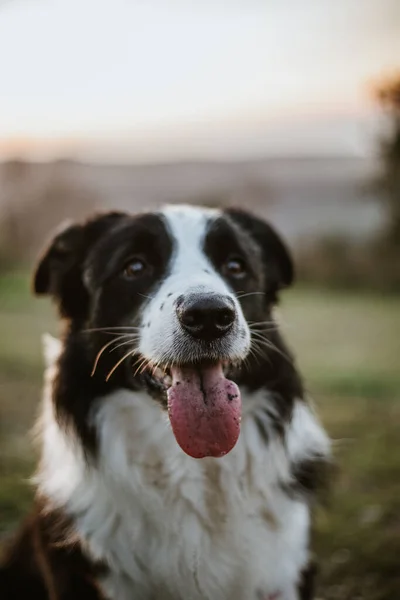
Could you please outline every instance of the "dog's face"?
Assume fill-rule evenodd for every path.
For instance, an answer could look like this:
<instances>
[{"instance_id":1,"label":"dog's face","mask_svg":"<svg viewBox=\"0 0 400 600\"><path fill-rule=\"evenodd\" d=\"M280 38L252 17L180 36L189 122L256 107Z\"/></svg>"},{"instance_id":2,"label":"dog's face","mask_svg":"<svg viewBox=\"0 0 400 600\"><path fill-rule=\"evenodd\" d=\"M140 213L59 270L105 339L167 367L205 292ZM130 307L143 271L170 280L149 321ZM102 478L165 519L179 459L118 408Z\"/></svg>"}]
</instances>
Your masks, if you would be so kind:
<instances>
[{"instance_id":1,"label":"dog's face","mask_svg":"<svg viewBox=\"0 0 400 600\"><path fill-rule=\"evenodd\" d=\"M56 235L37 267L34 283L36 293L50 293L58 300L61 315L69 320L75 334L83 336L91 359L92 375L111 382L118 372L124 372L124 386L145 386L169 411L172 426L178 442L185 451L192 456L221 456L232 448L239 432L240 410L240 391L224 375L232 365L240 365L252 350L252 330L268 319L278 290L292 283L293 269L287 250L270 226L247 213L233 210L225 212L177 205L159 212L133 216L121 213L110 213L93 219L82 225L71 225Z\"/></svg>"}]
</instances>

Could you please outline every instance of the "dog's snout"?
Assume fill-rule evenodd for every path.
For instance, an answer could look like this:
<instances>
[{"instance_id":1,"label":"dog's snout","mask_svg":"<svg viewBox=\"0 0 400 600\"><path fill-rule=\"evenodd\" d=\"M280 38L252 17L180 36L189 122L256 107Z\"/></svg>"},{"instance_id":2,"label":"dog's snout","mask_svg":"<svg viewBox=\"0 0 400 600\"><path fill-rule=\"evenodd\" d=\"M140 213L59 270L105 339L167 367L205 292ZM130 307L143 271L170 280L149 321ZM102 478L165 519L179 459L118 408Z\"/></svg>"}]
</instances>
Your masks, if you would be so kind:
<instances>
[{"instance_id":1,"label":"dog's snout","mask_svg":"<svg viewBox=\"0 0 400 600\"><path fill-rule=\"evenodd\" d=\"M209 341L219 338L226 334L232 327L236 318L236 311L232 299L226 296L215 294L203 294L188 297L176 309L179 320L182 326L189 334L198 339Z\"/></svg>"}]
</instances>

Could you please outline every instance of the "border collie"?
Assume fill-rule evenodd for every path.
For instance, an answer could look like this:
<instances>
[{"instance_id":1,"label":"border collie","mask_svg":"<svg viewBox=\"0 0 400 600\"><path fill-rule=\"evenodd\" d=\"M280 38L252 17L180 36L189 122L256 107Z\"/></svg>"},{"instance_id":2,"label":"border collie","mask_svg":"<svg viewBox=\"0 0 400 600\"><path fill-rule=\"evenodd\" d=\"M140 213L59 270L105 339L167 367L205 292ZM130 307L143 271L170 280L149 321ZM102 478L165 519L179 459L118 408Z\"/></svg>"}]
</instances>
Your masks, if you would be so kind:
<instances>
[{"instance_id":1,"label":"border collie","mask_svg":"<svg viewBox=\"0 0 400 600\"><path fill-rule=\"evenodd\" d=\"M292 283L294 276L291 258L281 239L268 224L244 211L175 206L157 212L134 215L114 212L97 216L82 224L71 224L57 233L40 260L33 279L36 294L49 294L56 300L64 328L61 342L48 338L44 401L40 423L41 459L36 478L37 492L34 511L8 550L0 570L1 599L60 600L307 600L313 597L310 537L312 503L323 467L330 463L330 443L307 401L296 365L280 334L273 313L279 291Z\"/></svg>"}]
</instances>

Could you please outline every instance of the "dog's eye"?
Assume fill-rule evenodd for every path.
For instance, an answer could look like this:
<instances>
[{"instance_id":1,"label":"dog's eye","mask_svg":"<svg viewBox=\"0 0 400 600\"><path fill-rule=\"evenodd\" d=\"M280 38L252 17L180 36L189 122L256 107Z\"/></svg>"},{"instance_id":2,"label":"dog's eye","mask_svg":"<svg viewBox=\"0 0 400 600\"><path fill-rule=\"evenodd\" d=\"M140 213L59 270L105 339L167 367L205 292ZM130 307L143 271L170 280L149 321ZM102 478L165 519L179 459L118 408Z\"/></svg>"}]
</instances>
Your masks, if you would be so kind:
<instances>
[{"instance_id":1,"label":"dog's eye","mask_svg":"<svg viewBox=\"0 0 400 600\"><path fill-rule=\"evenodd\" d=\"M240 257L232 257L228 259L224 265L224 270L227 275L239 279L245 277L247 271L245 263Z\"/></svg>"},{"instance_id":2,"label":"dog's eye","mask_svg":"<svg viewBox=\"0 0 400 600\"><path fill-rule=\"evenodd\" d=\"M126 265L123 271L124 277L128 279L132 279L136 278L140 276L145 272L146 268L146 263L142 259L138 258L132 258Z\"/></svg>"}]
</instances>

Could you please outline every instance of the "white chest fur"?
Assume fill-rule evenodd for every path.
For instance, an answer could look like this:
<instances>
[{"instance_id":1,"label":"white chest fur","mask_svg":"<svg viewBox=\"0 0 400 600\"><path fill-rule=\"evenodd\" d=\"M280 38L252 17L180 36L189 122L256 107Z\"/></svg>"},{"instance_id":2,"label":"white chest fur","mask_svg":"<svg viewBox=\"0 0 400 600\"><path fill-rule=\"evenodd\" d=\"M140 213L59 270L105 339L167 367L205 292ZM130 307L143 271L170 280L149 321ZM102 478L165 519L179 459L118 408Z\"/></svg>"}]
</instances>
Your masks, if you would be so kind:
<instances>
[{"instance_id":1,"label":"white chest fur","mask_svg":"<svg viewBox=\"0 0 400 600\"><path fill-rule=\"evenodd\" d=\"M329 452L328 440L309 408L301 401L297 402L284 442L271 431L271 442L267 445L262 441L251 417L265 401L265 392L243 398L244 410L241 434L237 445L231 453L220 459L193 460L182 452L175 441L166 416L148 396L121 391L101 400L93 417L99 432L100 458L98 467L88 467L83 459L79 445L61 432L53 418L50 401L45 399L43 438L43 458L39 481L40 488L57 505L66 506L76 517L77 528L92 557L106 560L112 572L103 582L105 593L114 600L187 599L200 600L243 600L262 598L280 592L282 600L296 600L296 581L308 557L309 510L306 503L287 496L279 483L290 481L290 461Z\"/></svg>"}]
</instances>

